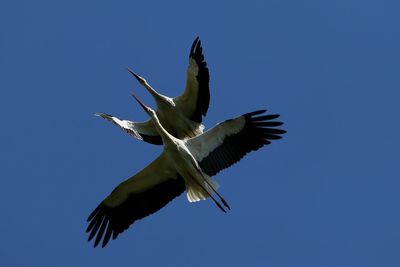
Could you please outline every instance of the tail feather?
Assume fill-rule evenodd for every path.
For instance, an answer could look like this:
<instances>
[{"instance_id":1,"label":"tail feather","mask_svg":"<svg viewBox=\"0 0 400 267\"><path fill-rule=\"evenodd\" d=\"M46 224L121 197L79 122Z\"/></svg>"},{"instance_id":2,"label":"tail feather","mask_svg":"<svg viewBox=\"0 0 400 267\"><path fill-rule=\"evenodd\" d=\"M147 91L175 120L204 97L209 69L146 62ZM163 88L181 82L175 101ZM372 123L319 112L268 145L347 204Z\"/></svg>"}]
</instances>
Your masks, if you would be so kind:
<instances>
[{"instance_id":1,"label":"tail feather","mask_svg":"<svg viewBox=\"0 0 400 267\"><path fill-rule=\"evenodd\" d=\"M207 199L211 194L212 196L214 189L215 191L219 188L219 184L209 176L205 175L205 180L206 178L208 183L204 181L199 181L201 185L201 187L197 184L195 182L191 182L187 183L187 198L189 202L196 202L198 201ZM209 183L213 188L213 189L208 185ZM204 191L207 190L207 192Z\"/></svg>"}]
</instances>

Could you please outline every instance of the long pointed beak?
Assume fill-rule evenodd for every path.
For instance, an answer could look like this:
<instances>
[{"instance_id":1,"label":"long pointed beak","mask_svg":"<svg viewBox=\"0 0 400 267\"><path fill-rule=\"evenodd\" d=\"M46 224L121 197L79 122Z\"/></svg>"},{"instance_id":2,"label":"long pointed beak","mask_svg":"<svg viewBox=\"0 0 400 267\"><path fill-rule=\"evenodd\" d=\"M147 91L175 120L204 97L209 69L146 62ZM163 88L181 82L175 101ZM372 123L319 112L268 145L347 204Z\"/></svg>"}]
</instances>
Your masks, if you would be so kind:
<instances>
[{"instance_id":1,"label":"long pointed beak","mask_svg":"<svg viewBox=\"0 0 400 267\"><path fill-rule=\"evenodd\" d=\"M148 108L136 95L132 93L131 95L132 95L141 106L146 112L147 113Z\"/></svg>"},{"instance_id":2,"label":"long pointed beak","mask_svg":"<svg viewBox=\"0 0 400 267\"><path fill-rule=\"evenodd\" d=\"M126 69L141 83L143 82L143 78L134 72L129 68Z\"/></svg>"}]
</instances>

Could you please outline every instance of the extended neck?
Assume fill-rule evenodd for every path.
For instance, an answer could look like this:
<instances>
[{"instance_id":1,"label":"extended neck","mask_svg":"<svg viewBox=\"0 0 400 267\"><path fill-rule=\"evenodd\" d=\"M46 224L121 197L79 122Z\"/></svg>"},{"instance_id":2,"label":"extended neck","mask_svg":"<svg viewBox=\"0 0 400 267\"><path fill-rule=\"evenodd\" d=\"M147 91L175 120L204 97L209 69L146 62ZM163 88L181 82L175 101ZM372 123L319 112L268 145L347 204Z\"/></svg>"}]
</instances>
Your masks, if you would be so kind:
<instances>
[{"instance_id":1,"label":"extended neck","mask_svg":"<svg viewBox=\"0 0 400 267\"><path fill-rule=\"evenodd\" d=\"M131 69L127 68L128 71L136 78L139 83L147 89L149 93L153 96L157 103L158 104L161 100L161 102L163 101L165 97L157 92L156 90L149 85L145 79L134 72Z\"/></svg>"},{"instance_id":2,"label":"extended neck","mask_svg":"<svg viewBox=\"0 0 400 267\"><path fill-rule=\"evenodd\" d=\"M160 101L164 101L164 99L163 95L160 94L145 81L142 84L153 97L156 101L158 103Z\"/></svg>"},{"instance_id":3,"label":"extended neck","mask_svg":"<svg viewBox=\"0 0 400 267\"><path fill-rule=\"evenodd\" d=\"M151 118L155 127L157 131L160 135L164 144L165 145L170 143L174 143L174 142L176 138L169 133L161 124L156 114L154 113L155 114L151 114Z\"/></svg>"}]
</instances>

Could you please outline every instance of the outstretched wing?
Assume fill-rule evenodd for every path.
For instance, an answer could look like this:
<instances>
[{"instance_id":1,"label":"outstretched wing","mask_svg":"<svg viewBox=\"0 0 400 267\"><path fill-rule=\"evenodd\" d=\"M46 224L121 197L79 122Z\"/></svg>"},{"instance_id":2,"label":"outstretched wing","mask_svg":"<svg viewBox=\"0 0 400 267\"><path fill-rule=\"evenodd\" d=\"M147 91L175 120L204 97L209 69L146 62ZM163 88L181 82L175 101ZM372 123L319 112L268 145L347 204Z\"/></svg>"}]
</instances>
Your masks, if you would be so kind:
<instances>
[{"instance_id":1,"label":"outstretched wing","mask_svg":"<svg viewBox=\"0 0 400 267\"><path fill-rule=\"evenodd\" d=\"M144 169L132 177L118 185L107 198L106 197L90 215L87 220L89 223L86 232L90 232L88 240L90 241L96 236L94 246L96 247L103 238L102 247L106 246L111 237L114 239L136 221L145 217L159 210L176 197L185 191L185 181L167 165L164 154L163 154Z\"/></svg>"},{"instance_id":2,"label":"outstretched wing","mask_svg":"<svg viewBox=\"0 0 400 267\"><path fill-rule=\"evenodd\" d=\"M274 128L283 124L282 122L274 121L280 115L264 115L258 116L267 110L260 110L248 113L234 119L228 120L218 124L216 126L204 133L186 141L188 147L198 162L203 172L210 176L214 175L237 162L245 156L249 152L257 150L263 146L269 144L273 140L280 139L286 131Z\"/></svg>"},{"instance_id":3,"label":"outstretched wing","mask_svg":"<svg viewBox=\"0 0 400 267\"><path fill-rule=\"evenodd\" d=\"M194 41L191 48L189 56L189 65L187 71L186 87L184 93L174 99L174 101L178 109L182 110L185 115L193 121L200 123L202 122L202 116L206 115L209 105L210 96L209 87L209 72L202 51L201 41L200 41L198 36Z\"/></svg>"},{"instance_id":4,"label":"outstretched wing","mask_svg":"<svg viewBox=\"0 0 400 267\"><path fill-rule=\"evenodd\" d=\"M119 127L131 136L144 141L152 144L159 145L163 144L161 137L158 133L153 124L151 120L148 120L144 122L134 122L127 120L122 120L118 118L111 115L98 112L96 112L95 115L103 118L110 121Z\"/></svg>"}]
</instances>

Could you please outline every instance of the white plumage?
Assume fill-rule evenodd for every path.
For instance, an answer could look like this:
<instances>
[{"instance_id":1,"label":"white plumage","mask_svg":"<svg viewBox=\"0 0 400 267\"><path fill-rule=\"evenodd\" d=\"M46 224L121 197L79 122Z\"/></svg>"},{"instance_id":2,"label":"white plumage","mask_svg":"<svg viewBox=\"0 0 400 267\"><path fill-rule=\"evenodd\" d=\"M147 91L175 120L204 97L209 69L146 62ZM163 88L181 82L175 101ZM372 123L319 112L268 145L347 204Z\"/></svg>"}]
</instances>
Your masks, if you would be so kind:
<instances>
[{"instance_id":1,"label":"white plumage","mask_svg":"<svg viewBox=\"0 0 400 267\"><path fill-rule=\"evenodd\" d=\"M164 128L175 137L182 139L193 137L203 132L202 117L206 115L209 105L210 96L209 87L209 74L202 50L201 42L197 36L193 43L189 55L189 64L186 75L186 84L184 92L179 97L171 98L163 95L159 93L153 88L149 84L145 79L129 69L128 70L153 97L157 105L157 115ZM151 120L143 122L137 122L126 120L122 120L114 116L103 113L97 112L94 114L112 122L134 137L152 144L162 145L162 141Z\"/></svg>"},{"instance_id":2,"label":"white plumage","mask_svg":"<svg viewBox=\"0 0 400 267\"><path fill-rule=\"evenodd\" d=\"M89 225L87 229L90 240L96 236L95 245L96 247L103 238L102 247L106 245L111 237L115 238L137 220L141 219L157 211L186 190L187 198L190 202L211 198L222 211L226 212L225 208L231 209L227 202L217 191L218 185L211 177L220 171L239 161L243 156L250 152L258 149L272 140L280 138L285 131L273 127L282 125L282 123L273 120L279 115L261 115L265 110L255 111L218 124L213 128L204 133L192 138L179 139L170 134L162 125L159 120L156 112L146 106L137 99L149 116L164 145L163 151L159 157L141 171L116 187L107 198L103 200L100 204L91 214L88 219ZM222 204L213 196L215 193Z\"/></svg>"}]
</instances>

